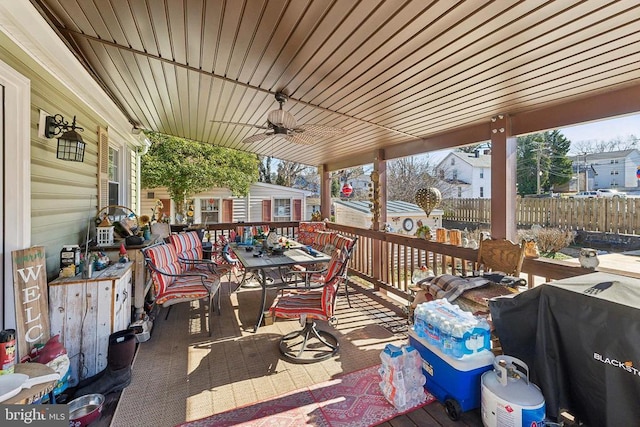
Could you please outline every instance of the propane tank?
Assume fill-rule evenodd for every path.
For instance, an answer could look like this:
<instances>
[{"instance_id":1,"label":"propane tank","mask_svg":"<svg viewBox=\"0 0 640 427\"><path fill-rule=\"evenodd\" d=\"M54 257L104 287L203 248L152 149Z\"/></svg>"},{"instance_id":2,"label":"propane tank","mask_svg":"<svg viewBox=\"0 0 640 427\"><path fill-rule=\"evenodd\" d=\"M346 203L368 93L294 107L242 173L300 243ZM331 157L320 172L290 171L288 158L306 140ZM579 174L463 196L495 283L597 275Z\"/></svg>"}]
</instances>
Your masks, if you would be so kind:
<instances>
[{"instance_id":1,"label":"propane tank","mask_svg":"<svg viewBox=\"0 0 640 427\"><path fill-rule=\"evenodd\" d=\"M497 357L494 361L494 370L485 372L481 379L481 410L483 425L487 427L541 427L545 425L545 401L541 391L535 384L529 382L529 368L525 363L514 357L502 355Z\"/></svg>"}]
</instances>

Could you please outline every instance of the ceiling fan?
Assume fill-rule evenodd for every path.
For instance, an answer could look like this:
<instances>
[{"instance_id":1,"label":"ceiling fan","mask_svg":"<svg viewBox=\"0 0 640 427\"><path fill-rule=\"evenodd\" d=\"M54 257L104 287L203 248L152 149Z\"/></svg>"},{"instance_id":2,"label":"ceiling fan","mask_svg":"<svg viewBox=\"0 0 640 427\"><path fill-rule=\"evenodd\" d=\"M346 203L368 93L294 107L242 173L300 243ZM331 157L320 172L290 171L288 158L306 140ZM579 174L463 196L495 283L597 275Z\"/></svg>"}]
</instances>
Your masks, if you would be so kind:
<instances>
[{"instance_id":1,"label":"ceiling fan","mask_svg":"<svg viewBox=\"0 0 640 427\"><path fill-rule=\"evenodd\" d=\"M289 97L283 93L279 92L275 94L276 101L280 104L279 109L270 111L268 115L266 125L256 125L244 123L215 121L214 122L254 127L265 130L265 132L249 136L242 141L244 143L254 143L272 137L281 137L290 142L305 145L310 145L316 142L320 138L334 136L344 133L343 129L328 126L308 124L298 126L295 118L287 111L283 110L283 106Z\"/></svg>"}]
</instances>

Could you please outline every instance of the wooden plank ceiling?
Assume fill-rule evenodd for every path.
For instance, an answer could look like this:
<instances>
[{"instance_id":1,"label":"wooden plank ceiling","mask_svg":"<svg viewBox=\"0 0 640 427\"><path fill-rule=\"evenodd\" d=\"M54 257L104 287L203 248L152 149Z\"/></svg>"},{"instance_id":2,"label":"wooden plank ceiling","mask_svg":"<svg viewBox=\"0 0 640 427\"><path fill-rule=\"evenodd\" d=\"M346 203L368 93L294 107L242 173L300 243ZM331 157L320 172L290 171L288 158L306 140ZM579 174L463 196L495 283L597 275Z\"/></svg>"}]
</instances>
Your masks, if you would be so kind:
<instances>
[{"instance_id":1,"label":"wooden plank ceiling","mask_svg":"<svg viewBox=\"0 0 640 427\"><path fill-rule=\"evenodd\" d=\"M499 113L515 115L622 88L637 87L640 83L640 3L636 0L610 1L599 0L453 1L404 0L32 0L133 123L147 129L312 165L361 164L379 150L424 139L429 150L428 137L486 123L486 135L478 135L478 140L488 139L490 118ZM346 133L303 146L274 137L247 145L241 140L263 130L218 121L265 125L268 112L279 107L273 94L284 91L290 98L284 106L300 124L328 125L343 128Z\"/></svg>"}]
</instances>

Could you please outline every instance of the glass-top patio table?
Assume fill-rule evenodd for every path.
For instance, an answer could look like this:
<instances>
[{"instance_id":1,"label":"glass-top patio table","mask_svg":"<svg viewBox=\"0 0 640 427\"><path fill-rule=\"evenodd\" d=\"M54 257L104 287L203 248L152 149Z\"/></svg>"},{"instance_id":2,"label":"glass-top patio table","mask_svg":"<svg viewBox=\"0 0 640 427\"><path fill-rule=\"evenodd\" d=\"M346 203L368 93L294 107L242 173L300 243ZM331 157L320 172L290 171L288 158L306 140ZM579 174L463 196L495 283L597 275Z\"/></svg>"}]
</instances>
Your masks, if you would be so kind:
<instances>
[{"instance_id":1,"label":"glass-top patio table","mask_svg":"<svg viewBox=\"0 0 640 427\"><path fill-rule=\"evenodd\" d=\"M305 265L330 262L331 257L321 252L310 249L296 242L291 242L292 248L284 250L284 252L275 254L268 251L262 251L254 249L250 246L236 245L232 246L234 253L247 271L260 271L261 297L261 304L254 330L256 332L261 324L264 316L264 311L266 307L267 279L266 271L296 265ZM282 283L281 286L286 286L286 283ZM278 284L271 286L278 287ZM252 248L250 251L246 248Z\"/></svg>"}]
</instances>

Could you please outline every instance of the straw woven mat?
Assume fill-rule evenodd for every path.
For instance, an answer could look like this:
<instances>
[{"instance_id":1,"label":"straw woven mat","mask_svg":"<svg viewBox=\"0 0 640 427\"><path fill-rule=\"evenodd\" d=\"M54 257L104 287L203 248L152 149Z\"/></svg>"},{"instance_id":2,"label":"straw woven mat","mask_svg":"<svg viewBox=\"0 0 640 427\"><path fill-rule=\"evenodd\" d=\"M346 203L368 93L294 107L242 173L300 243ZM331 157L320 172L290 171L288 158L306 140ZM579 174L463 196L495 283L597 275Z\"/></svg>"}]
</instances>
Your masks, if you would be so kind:
<instances>
[{"instance_id":1,"label":"straw woven mat","mask_svg":"<svg viewBox=\"0 0 640 427\"><path fill-rule=\"evenodd\" d=\"M263 400L329 380L339 375L368 367L380 363L379 354L387 343L399 345L407 341L404 334L394 334L379 324L402 321L395 313L382 305L379 298L372 300L360 293L349 292L353 308L349 308L344 297L339 297L335 314L338 319L335 329L320 322L320 328L332 330L339 339L340 350L337 356L326 361L309 364L294 364L280 360L278 346L281 335L301 328L298 321L278 319L272 325L260 327L257 334L252 332L259 305L260 289L241 289L235 293L229 293L229 287L223 284L222 315L216 314L213 337L208 336L205 316L199 302L176 304L165 321L166 307L157 315L150 340L141 344L134 362L132 382L123 392L112 420L111 426L171 426ZM271 304L276 291L269 291L267 305Z\"/></svg>"}]
</instances>

